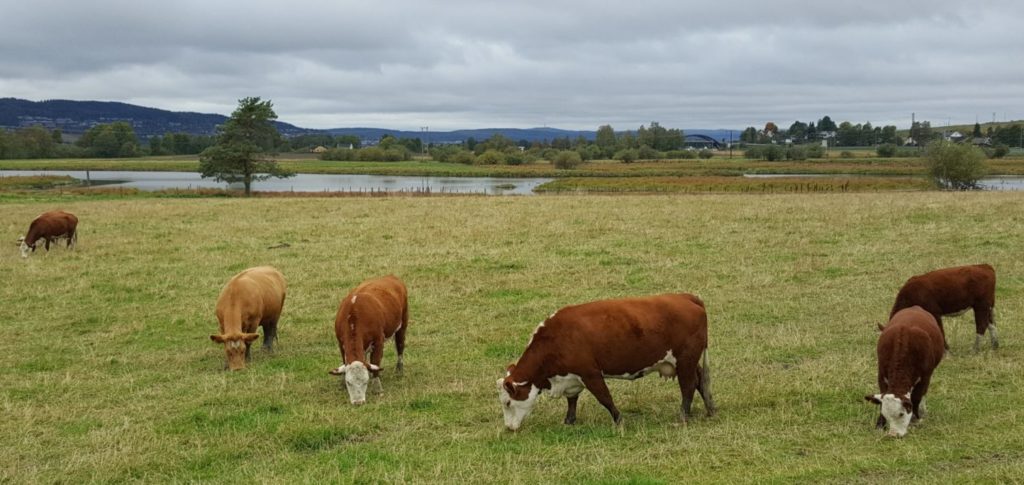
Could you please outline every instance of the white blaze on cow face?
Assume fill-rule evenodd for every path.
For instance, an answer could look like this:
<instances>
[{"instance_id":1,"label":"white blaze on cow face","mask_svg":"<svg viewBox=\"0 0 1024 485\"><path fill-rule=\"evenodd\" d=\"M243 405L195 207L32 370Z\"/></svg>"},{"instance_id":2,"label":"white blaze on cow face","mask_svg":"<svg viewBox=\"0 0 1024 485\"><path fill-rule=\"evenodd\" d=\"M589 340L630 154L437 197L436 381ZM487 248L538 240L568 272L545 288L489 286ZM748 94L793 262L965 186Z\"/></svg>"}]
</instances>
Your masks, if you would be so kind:
<instances>
[{"instance_id":1,"label":"white blaze on cow face","mask_svg":"<svg viewBox=\"0 0 1024 485\"><path fill-rule=\"evenodd\" d=\"M512 431L516 431L521 425L526 416L528 416L536 404L540 391L535 385L529 384L530 388L526 398L522 400L513 399L506 388L506 379L498 379L497 384L499 395L499 401L501 404L506 428ZM516 390L523 388L526 384L508 382L509 386Z\"/></svg>"},{"instance_id":2,"label":"white blaze on cow face","mask_svg":"<svg viewBox=\"0 0 1024 485\"><path fill-rule=\"evenodd\" d=\"M370 377L369 370L364 363L357 361L346 366L344 371L345 375L345 380L351 403L355 405L360 405L365 403L365 398L367 386Z\"/></svg>"},{"instance_id":3,"label":"white blaze on cow face","mask_svg":"<svg viewBox=\"0 0 1024 485\"><path fill-rule=\"evenodd\" d=\"M21 257L26 258L28 257L28 255L30 248L22 239L21 243L20 248Z\"/></svg>"},{"instance_id":4,"label":"white blaze on cow face","mask_svg":"<svg viewBox=\"0 0 1024 485\"><path fill-rule=\"evenodd\" d=\"M912 411L909 400L910 398L909 394L901 399L893 394L889 393L887 394L879 394L873 395L876 401L881 403L881 413L887 422L889 427L888 436L895 437L902 437L907 434L912 415Z\"/></svg>"}]
</instances>

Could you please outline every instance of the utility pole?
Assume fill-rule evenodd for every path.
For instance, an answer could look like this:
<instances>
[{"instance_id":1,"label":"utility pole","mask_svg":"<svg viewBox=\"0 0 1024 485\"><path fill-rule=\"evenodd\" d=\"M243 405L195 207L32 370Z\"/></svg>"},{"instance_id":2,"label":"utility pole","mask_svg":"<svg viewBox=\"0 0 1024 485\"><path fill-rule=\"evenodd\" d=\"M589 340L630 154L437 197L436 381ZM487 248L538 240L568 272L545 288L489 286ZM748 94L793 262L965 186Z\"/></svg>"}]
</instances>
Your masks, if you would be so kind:
<instances>
[{"instance_id":1,"label":"utility pole","mask_svg":"<svg viewBox=\"0 0 1024 485\"><path fill-rule=\"evenodd\" d=\"M429 141L429 127L427 126L422 126L421 128L421 132L425 134L424 136L426 141L424 143L422 148L423 154L427 154L428 153Z\"/></svg>"}]
</instances>

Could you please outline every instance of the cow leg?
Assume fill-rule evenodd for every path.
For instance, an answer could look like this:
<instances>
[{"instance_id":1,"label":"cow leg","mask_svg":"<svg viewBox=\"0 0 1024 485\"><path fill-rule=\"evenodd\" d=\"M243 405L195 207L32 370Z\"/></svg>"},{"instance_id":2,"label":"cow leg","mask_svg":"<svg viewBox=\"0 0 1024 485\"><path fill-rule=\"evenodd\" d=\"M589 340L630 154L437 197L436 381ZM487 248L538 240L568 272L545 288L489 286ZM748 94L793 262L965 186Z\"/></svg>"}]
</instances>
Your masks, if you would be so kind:
<instances>
[{"instance_id":1,"label":"cow leg","mask_svg":"<svg viewBox=\"0 0 1024 485\"><path fill-rule=\"evenodd\" d=\"M997 338L994 338L995 332L993 317L993 309L986 302L973 306L976 326L976 336L974 350L977 353L980 349L980 342L985 332L991 328L990 340L992 341L992 348L997 348Z\"/></svg>"},{"instance_id":2,"label":"cow leg","mask_svg":"<svg viewBox=\"0 0 1024 485\"><path fill-rule=\"evenodd\" d=\"M930 382L930 375L921 378L921 379L914 387L911 394L912 412L912 421L920 420L923 416L921 412L921 407L924 397L927 392Z\"/></svg>"},{"instance_id":3,"label":"cow leg","mask_svg":"<svg viewBox=\"0 0 1024 485\"><path fill-rule=\"evenodd\" d=\"M945 334L944 327L942 321L941 315L937 313L933 313L936 319L936 321L940 329L940 333L942 334L944 343L944 348L946 355L951 354L950 350L950 346L948 345L948 341Z\"/></svg>"},{"instance_id":4,"label":"cow leg","mask_svg":"<svg viewBox=\"0 0 1024 485\"><path fill-rule=\"evenodd\" d=\"M609 390L602 376L596 376L582 377L583 384L608 411L613 419L614 424L619 425L621 422L621 414L614 404Z\"/></svg>"},{"instance_id":5,"label":"cow leg","mask_svg":"<svg viewBox=\"0 0 1024 485\"><path fill-rule=\"evenodd\" d=\"M679 385L682 398L681 414L680 418L683 423L686 423L687 417L691 416L691 411L694 391L697 389L699 379L697 365L682 362L678 362L676 367L677 375L677 380Z\"/></svg>"},{"instance_id":6,"label":"cow leg","mask_svg":"<svg viewBox=\"0 0 1024 485\"><path fill-rule=\"evenodd\" d=\"M577 407L578 395L575 396L567 397L567 411L565 419L563 424L572 425L576 422L576 413Z\"/></svg>"},{"instance_id":7,"label":"cow leg","mask_svg":"<svg viewBox=\"0 0 1024 485\"><path fill-rule=\"evenodd\" d=\"M245 342L246 349L245 352L245 358L246 362L250 362L251 360L251 342Z\"/></svg>"},{"instance_id":8,"label":"cow leg","mask_svg":"<svg viewBox=\"0 0 1024 485\"><path fill-rule=\"evenodd\" d=\"M262 324L264 333L263 338L263 349L268 352L273 352L273 346L277 338L277 326L278 320L275 320Z\"/></svg>"},{"instance_id":9,"label":"cow leg","mask_svg":"<svg viewBox=\"0 0 1024 485\"><path fill-rule=\"evenodd\" d=\"M44 246L47 252L49 251L50 247L50 239L51 238L48 237L44 238Z\"/></svg>"},{"instance_id":10,"label":"cow leg","mask_svg":"<svg viewBox=\"0 0 1024 485\"><path fill-rule=\"evenodd\" d=\"M383 335L378 335L374 340L372 346L370 360L371 364L379 368L381 363L384 349L383 340ZM382 386L380 378L380 371L371 371L371 375L370 388L371 392L378 394L382 393Z\"/></svg>"},{"instance_id":11,"label":"cow leg","mask_svg":"<svg viewBox=\"0 0 1024 485\"><path fill-rule=\"evenodd\" d=\"M408 313L407 310L403 312L401 327L395 333L394 338L397 356L396 363L396 374L400 375L404 368L403 358L405 345L405 336L408 324Z\"/></svg>"}]
</instances>

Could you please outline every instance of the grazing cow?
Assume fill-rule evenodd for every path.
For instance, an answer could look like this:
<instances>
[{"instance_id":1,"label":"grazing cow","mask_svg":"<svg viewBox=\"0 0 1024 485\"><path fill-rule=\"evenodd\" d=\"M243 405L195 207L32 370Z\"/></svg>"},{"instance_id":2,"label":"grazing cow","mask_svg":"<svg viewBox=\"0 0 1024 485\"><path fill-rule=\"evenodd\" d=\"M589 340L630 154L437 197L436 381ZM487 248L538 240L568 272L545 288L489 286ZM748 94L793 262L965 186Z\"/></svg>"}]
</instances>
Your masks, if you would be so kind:
<instances>
[{"instance_id":1,"label":"grazing cow","mask_svg":"<svg viewBox=\"0 0 1024 485\"><path fill-rule=\"evenodd\" d=\"M586 388L608 411L616 425L621 424L621 414L614 404L605 382L605 378L636 379L654 371L666 378L676 377L682 397L681 418L684 423L690 414L694 391L699 390L708 415L714 415L715 409L710 390L710 378L706 353L708 340L706 314L703 302L696 296L688 294L666 294L656 296L598 301L564 308L556 312L538 326L520 359L508 367L506 376L496 381L505 424L509 430L516 431L535 405L539 394L545 392L554 397L566 397L568 406L564 423L575 423L578 395ZM703 369L699 361L704 355Z\"/></svg>"},{"instance_id":2,"label":"grazing cow","mask_svg":"<svg viewBox=\"0 0 1024 485\"><path fill-rule=\"evenodd\" d=\"M374 393L381 393L380 372L385 340L393 336L397 353L396 373L401 373L403 369L403 357L408 320L407 290L402 281L393 275L365 281L352 290L342 301L336 315L335 332L341 354L341 365L329 373L333 375L344 375L351 403L358 406L365 403L367 386L372 377ZM371 354L367 363L367 353Z\"/></svg>"},{"instance_id":3,"label":"grazing cow","mask_svg":"<svg viewBox=\"0 0 1024 485\"><path fill-rule=\"evenodd\" d=\"M267 266L248 268L234 276L225 286L219 296L216 309L216 315L219 322L220 334L210 336L212 341L224 344L226 355L225 369L240 370L245 367L245 362L251 360L250 349L251 343L258 338L257 327L262 325L264 334L263 341L264 349L272 352L274 342L277 337L277 326L286 296L286 284L283 276L277 269Z\"/></svg>"},{"instance_id":4,"label":"grazing cow","mask_svg":"<svg viewBox=\"0 0 1024 485\"><path fill-rule=\"evenodd\" d=\"M942 322L942 315L958 314L973 308L976 326L976 335L974 350L978 351L982 337L988 329L992 349L998 348L998 340L993 316L996 280L994 267L986 264L941 269L912 277L900 288L890 314L890 319L900 310L914 306L919 306L933 315L943 335L945 350L949 349Z\"/></svg>"},{"instance_id":5,"label":"grazing cow","mask_svg":"<svg viewBox=\"0 0 1024 485\"><path fill-rule=\"evenodd\" d=\"M45 241L45 247L48 252L51 243L63 237L67 239L67 248L73 247L77 241L77 231L78 218L73 214L59 210L44 212L33 220L26 235L20 242L21 256L27 259L29 251L34 252L36 248L36 243L41 239Z\"/></svg>"},{"instance_id":6,"label":"grazing cow","mask_svg":"<svg viewBox=\"0 0 1024 485\"><path fill-rule=\"evenodd\" d=\"M932 374L944 356L944 344L943 335L933 315L918 306L897 311L882 331L877 346L879 394L865 396L866 401L881 405L880 414L876 423L877 429L889 424L888 436L901 437L906 434L911 421L920 419L925 411L924 398L928 390Z\"/></svg>"}]
</instances>

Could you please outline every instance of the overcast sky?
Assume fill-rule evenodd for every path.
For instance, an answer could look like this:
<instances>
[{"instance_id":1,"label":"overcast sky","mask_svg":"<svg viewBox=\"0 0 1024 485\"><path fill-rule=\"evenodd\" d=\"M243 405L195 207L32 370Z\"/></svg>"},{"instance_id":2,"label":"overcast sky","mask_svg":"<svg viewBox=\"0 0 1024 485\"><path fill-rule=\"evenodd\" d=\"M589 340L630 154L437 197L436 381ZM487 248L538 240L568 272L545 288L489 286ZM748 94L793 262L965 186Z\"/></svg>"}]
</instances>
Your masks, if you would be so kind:
<instances>
[{"instance_id":1,"label":"overcast sky","mask_svg":"<svg viewBox=\"0 0 1024 485\"><path fill-rule=\"evenodd\" d=\"M230 113L243 96L271 98L280 120L311 128L366 126L430 131L462 128L547 126L591 130L604 123L625 130L654 121L673 128L738 128L773 121L785 129L793 120L812 121L829 114L834 120L909 126L911 111L934 125L1024 118L1024 0L721 1L469 0L442 1L184 0L175 2L140 0L0 0L0 97L120 101L178 111Z\"/></svg>"}]
</instances>

